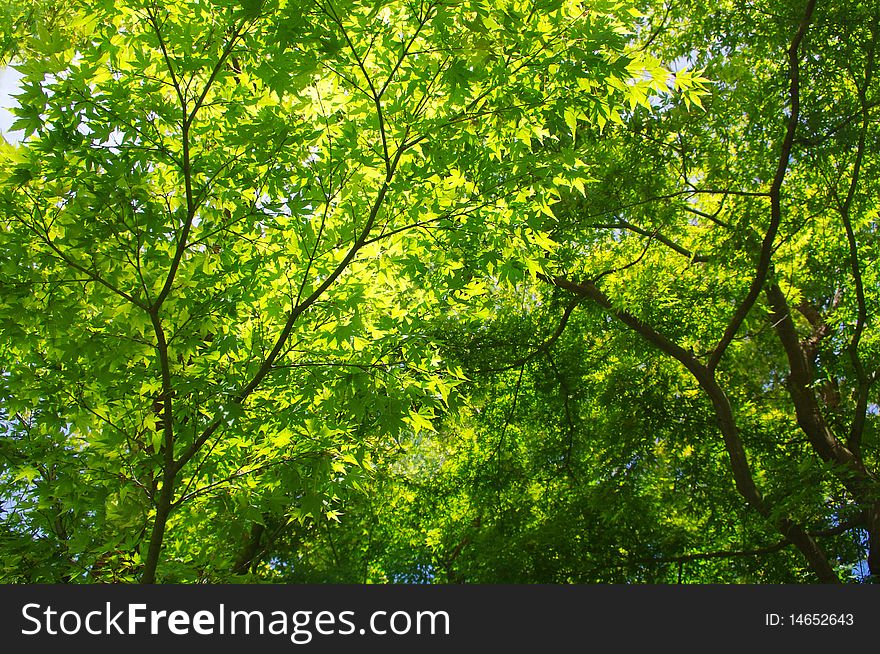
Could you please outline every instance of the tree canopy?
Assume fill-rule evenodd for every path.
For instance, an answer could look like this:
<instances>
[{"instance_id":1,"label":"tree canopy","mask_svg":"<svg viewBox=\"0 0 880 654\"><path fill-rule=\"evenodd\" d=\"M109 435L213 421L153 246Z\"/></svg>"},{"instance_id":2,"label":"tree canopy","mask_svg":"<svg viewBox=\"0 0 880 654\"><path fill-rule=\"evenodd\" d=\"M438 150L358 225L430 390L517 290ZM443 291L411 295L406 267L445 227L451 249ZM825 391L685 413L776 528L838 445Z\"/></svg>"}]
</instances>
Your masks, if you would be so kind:
<instances>
[{"instance_id":1,"label":"tree canopy","mask_svg":"<svg viewBox=\"0 0 880 654\"><path fill-rule=\"evenodd\" d=\"M15 111L22 138L1 144L0 395L0 579L10 582L425 582L506 583L871 581L880 575L878 251L878 87L874 72L880 10L868 1L842 7L816 0L632 3L601 0L292 0L82 2L58 11L45 2L12 3L3 57L24 75Z\"/></svg>"}]
</instances>

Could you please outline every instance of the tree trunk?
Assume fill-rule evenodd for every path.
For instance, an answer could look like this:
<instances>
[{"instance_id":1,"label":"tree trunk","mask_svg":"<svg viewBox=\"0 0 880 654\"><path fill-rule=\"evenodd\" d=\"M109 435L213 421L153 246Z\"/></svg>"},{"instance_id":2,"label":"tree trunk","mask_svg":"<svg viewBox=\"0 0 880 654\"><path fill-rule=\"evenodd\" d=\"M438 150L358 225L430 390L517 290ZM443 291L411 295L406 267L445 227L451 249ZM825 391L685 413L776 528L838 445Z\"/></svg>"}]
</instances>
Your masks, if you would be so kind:
<instances>
[{"instance_id":1,"label":"tree trunk","mask_svg":"<svg viewBox=\"0 0 880 654\"><path fill-rule=\"evenodd\" d=\"M172 508L175 480L174 472L166 470L163 480L163 484L156 507L156 514L151 533L148 552L141 580L141 584L154 584L156 580L156 573L164 538L166 524Z\"/></svg>"}]
</instances>

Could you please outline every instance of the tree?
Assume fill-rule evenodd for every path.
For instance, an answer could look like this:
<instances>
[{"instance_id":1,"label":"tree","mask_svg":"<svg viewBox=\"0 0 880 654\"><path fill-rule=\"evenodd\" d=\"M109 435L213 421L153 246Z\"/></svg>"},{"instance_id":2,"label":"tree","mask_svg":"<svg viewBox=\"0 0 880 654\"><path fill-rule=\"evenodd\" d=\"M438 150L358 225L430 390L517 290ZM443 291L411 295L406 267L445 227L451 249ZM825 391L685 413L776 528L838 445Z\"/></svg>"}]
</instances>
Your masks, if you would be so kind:
<instances>
[{"instance_id":1,"label":"tree","mask_svg":"<svg viewBox=\"0 0 880 654\"><path fill-rule=\"evenodd\" d=\"M870 112L874 92L874 43L879 19L875 8L863 6L845 14L809 1L778 8L751 33L739 34L740 17L714 46L719 53L744 51L754 75L754 96L739 90L738 74L710 50L696 63L721 83L709 109L719 120L675 125L681 149L670 148L669 191L685 201L663 217L647 214L643 207L614 210L617 226L642 243L652 277L652 294L639 293L638 264L587 275L588 281L563 274L547 280L603 308L661 353L676 360L692 375L710 402L722 436L736 487L749 505L801 552L815 576L825 583L838 580L837 564L818 543L817 534L860 528L867 536L867 564L873 576L880 572L880 533L875 425L869 424L869 400L878 367L877 340L869 320L876 302L876 279L870 274L876 230L873 180L866 157L877 131ZM763 431L752 423L754 410L771 429L795 439L784 451L800 465L770 464L765 450L755 454L750 463L744 434ZM724 8L709 10L701 22L697 8L689 7L688 27L705 40L711 27L734 19ZM649 251L658 247L693 253L685 266L684 257L666 256L658 266ZM849 138L828 147L827 132L851 124ZM740 117L713 108L727 96L743 99L732 108ZM724 156L739 132L746 136L742 154ZM829 116L828 97L835 97L841 108L835 117ZM756 469L772 490L762 492ZM743 13L750 8L732 5L728 10ZM678 250L660 233L682 243ZM848 35L846 47L836 35ZM755 15L770 8L751 8Z\"/></svg>"},{"instance_id":2,"label":"tree","mask_svg":"<svg viewBox=\"0 0 880 654\"><path fill-rule=\"evenodd\" d=\"M815 0L653 3L542 1L326 2L82 3L62 18L19 2L4 47L26 75L17 111L24 142L2 147L2 383L3 578L14 581L545 582L786 582L872 580L880 573L880 495L878 491L877 170L877 8L864 1L840 8Z\"/></svg>"},{"instance_id":3,"label":"tree","mask_svg":"<svg viewBox=\"0 0 880 654\"><path fill-rule=\"evenodd\" d=\"M25 581L165 580L225 579L257 568L272 575L271 544L314 533L339 518L343 499L364 485L372 468L394 454L402 436L430 430L463 376L446 365L422 325L489 278L505 288L521 282L549 244L543 229L561 189L580 186L579 160L561 136L589 122L621 121L623 103L644 104L670 93L656 61L626 47L625 8L616 3L563 1L267 2L86 2L72 6L70 22L44 21L15 66L24 73L15 128L26 132L22 145L4 145L2 338L4 578ZM698 98L702 85L695 79L677 89Z\"/></svg>"},{"instance_id":4,"label":"tree","mask_svg":"<svg viewBox=\"0 0 880 654\"><path fill-rule=\"evenodd\" d=\"M877 138L875 56L878 15L875 6L858 3L845 11L820 3L717 3L711 7L684 2L654 8L644 26L642 43L667 62L685 58L714 84L710 96L633 109L622 124L598 134L595 127L578 128L576 146L592 178L583 195L567 194L551 207L558 220L548 235L559 245L521 295L504 299L500 316L489 329L465 322L449 348L482 372L479 385L486 397L471 414L489 444L469 450L449 472L461 480L498 470L485 494L463 491L472 504L428 519L452 526L431 562L451 562L457 577L480 582L509 569L512 580L838 581L863 563L874 578L880 570L877 416L878 338L873 316L877 305L875 152ZM502 544L500 557L489 559L489 543ZM705 113L687 110L694 100L705 105ZM442 440L451 443L458 427Z\"/></svg>"}]
</instances>

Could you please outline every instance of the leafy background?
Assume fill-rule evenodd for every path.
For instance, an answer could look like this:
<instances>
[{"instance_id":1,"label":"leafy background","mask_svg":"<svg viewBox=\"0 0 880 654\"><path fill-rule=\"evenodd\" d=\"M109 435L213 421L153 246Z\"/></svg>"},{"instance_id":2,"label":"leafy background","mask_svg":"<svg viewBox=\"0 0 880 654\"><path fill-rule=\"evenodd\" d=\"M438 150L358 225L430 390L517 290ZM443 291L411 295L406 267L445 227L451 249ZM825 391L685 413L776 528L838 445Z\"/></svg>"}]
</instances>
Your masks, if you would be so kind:
<instances>
[{"instance_id":1,"label":"leafy background","mask_svg":"<svg viewBox=\"0 0 880 654\"><path fill-rule=\"evenodd\" d=\"M511 0L170 2L7 2L1 55L20 75L13 138L0 144L0 371L0 579L7 582L704 583L870 582L880 574L880 492L878 464L877 95L875 52L880 15L872 3L750 2Z\"/></svg>"}]
</instances>

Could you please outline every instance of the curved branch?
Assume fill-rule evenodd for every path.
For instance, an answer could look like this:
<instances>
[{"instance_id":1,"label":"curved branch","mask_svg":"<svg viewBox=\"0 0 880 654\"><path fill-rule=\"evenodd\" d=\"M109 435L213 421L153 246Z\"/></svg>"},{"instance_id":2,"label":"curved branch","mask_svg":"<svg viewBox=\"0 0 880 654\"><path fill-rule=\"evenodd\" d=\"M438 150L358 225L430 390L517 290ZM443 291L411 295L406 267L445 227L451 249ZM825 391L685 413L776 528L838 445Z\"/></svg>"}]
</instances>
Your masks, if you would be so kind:
<instances>
[{"instance_id":1,"label":"curved branch","mask_svg":"<svg viewBox=\"0 0 880 654\"><path fill-rule=\"evenodd\" d=\"M812 388L813 376L812 368L800 343L787 300L778 285L774 283L768 286L766 294L772 312L771 319L787 358L790 370L788 381L789 393L793 401L799 426L807 436L814 449L823 461L843 466L847 471L841 480L857 498L864 499L870 488L877 484L877 480L854 454L837 439L824 419Z\"/></svg>"},{"instance_id":2,"label":"curved branch","mask_svg":"<svg viewBox=\"0 0 880 654\"><path fill-rule=\"evenodd\" d=\"M780 225L782 216L781 203L781 190L788 168L800 113L799 47L811 22L817 0L808 0L804 15L788 50L789 71L791 80L789 89L790 103L790 113L777 167L769 193L771 204L771 218L763 240L755 273L748 292L737 308L720 340L710 355L707 369L714 371L762 291L767 278L773 253L773 244Z\"/></svg>"},{"instance_id":3,"label":"curved branch","mask_svg":"<svg viewBox=\"0 0 880 654\"><path fill-rule=\"evenodd\" d=\"M483 373L491 373L504 372L522 367L550 349L562 335L574 310L581 302L582 298L576 298L567 305L556 329L548 338L539 345L529 354L501 367L495 368L480 369L478 372Z\"/></svg>"}]
</instances>

